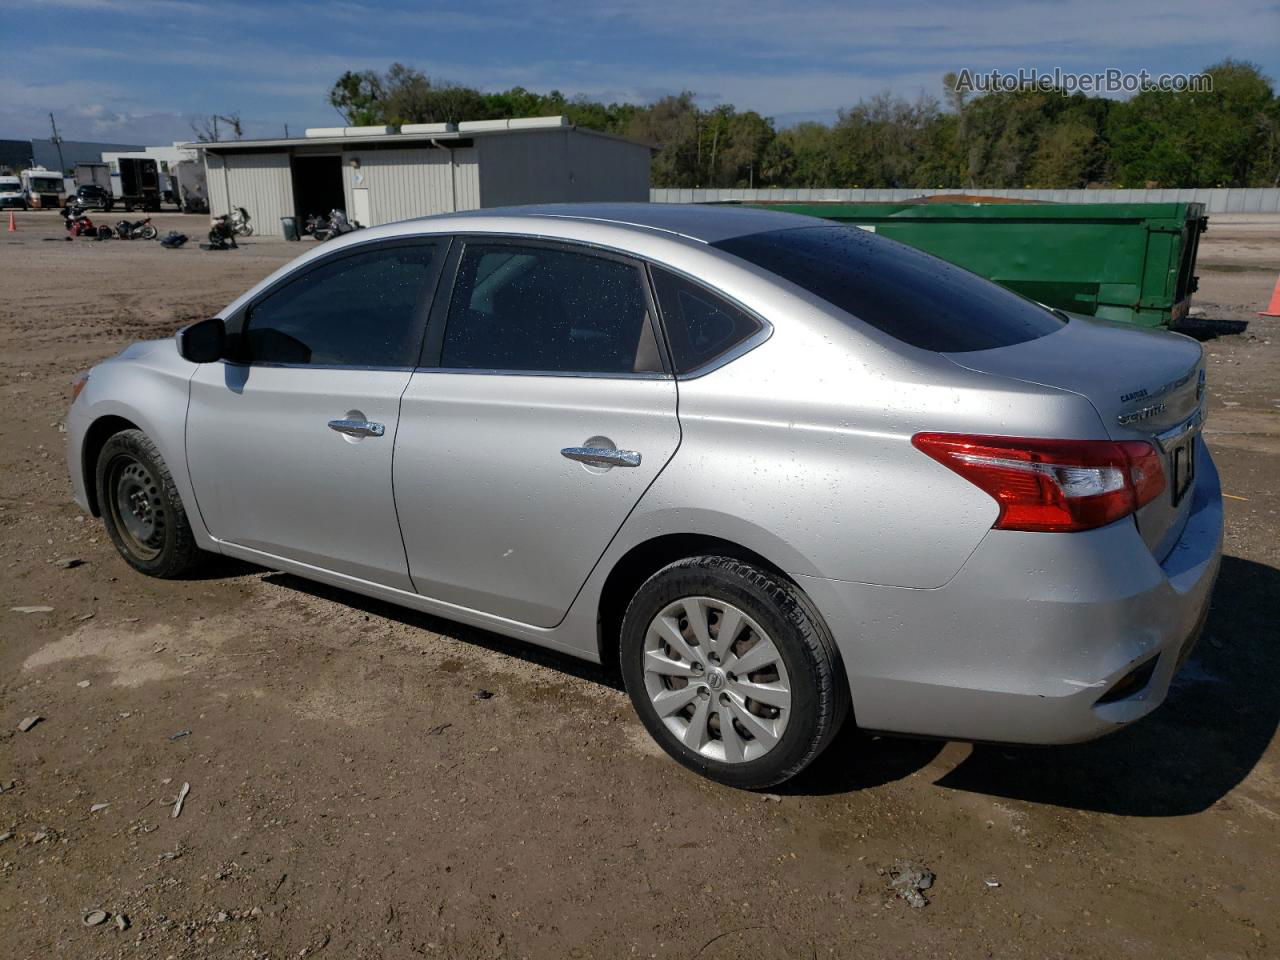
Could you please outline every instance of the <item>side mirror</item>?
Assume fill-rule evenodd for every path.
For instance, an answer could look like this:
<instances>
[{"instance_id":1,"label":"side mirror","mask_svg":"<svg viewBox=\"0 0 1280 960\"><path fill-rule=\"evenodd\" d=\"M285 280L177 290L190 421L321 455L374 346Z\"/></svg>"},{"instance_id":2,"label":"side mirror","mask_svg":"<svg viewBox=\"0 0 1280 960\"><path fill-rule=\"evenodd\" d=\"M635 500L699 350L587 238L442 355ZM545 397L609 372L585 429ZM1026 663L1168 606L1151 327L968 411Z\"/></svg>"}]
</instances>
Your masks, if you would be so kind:
<instances>
[{"instance_id":1,"label":"side mirror","mask_svg":"<svg viewBox=\"0 0 1280 960\"><path fill-rule=\"evenodd\" d=\"M189 362L198 363L209 363L222 359L225 353L226 335L224 322L218 318L211 318L190 325L179 330L177 334L178 348L180 355Z\"/></svg>"}]
</instances>

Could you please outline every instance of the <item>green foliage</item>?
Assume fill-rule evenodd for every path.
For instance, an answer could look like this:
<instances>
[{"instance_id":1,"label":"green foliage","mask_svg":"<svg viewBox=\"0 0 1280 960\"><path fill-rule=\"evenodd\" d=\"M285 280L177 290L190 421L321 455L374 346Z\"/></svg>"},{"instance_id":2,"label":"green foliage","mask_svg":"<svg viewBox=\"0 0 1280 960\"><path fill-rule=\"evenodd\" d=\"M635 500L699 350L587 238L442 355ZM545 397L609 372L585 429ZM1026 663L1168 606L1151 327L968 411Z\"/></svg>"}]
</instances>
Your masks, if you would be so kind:
<instances>
[{"instance_id":1,"label":"green foliage","mask_svg":"<svg viewBox=\"0 0 1280 960\"><path fill-rule=\"evenodd\" d=\"M1227 60L1206 69L1214 81L1211 93L1143 92L1126 101L1035 90L990 93L974 97L954 92L954 76L943 77L945 104L925 95L911 102L884 92L840 111L835 124L803 123L779 130L772 119L728 105L701 108L690 90L643 105L566 98L559 90L541 94L521 87L493 93L431 79L419 70L396 63L385 74L345 72L330 89L329 102L352 125L439 122L564 114L576 125L653 144L652 183L661 187L767 187L1074 188L1104 181L1120 185L1211 186L1280 185L1280 102L1270 80L1253 64Z\"/></svg>"},{"instance_id":2,"label":"green foliage","mask_svg":"<svg viewBox=\"0 0 1280 960\"><path fill-rule=\"evenodd\" d=\"M385 93L381 77L372 71L355 72L347 71L335 83L329 92L329 102L342 116L348 125L373 125L383 121L385 115L383 105Z\"/></svg>"},{"instance_id":3,"label":"green foliage","mask_svg":"<svg viewBox=\"0 0 1280 960\"><path fill-rule=\"evenodd\" d=\"M1205 70L1215 78L1212 93L1144 92L1115 107L1108 125L1112 169L1117 179L1128 185L1140 185L1148 181L1206 186L1265 186L1276 185L1276 133L1277 99L1269 81L1255 66L1228 59Z\"/></svg>"}]
</instances>

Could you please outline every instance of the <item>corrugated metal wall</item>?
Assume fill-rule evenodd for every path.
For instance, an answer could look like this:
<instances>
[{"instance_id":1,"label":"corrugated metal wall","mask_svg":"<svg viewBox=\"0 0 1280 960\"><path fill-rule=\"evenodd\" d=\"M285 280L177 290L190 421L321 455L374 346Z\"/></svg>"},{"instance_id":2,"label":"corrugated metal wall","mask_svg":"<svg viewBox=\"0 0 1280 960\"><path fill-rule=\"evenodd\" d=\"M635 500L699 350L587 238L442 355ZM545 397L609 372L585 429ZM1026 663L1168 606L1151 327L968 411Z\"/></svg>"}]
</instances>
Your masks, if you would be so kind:
<instances>
[{"instance_id":1,"label":"corrugated metal wall","mask_svg":"<svg viewBox=\"0 0 1280 960\"><path fill-rule=\"evenodd\" d=\"M457 210L541 202L647 200L649 191L649 147L566 129L550 129L508 135L475 137L474 146L450 150L430 147L377 148L367 143L342 147L341 177L348 215L369 226ZM210 206L215 215L241 205L249 211L258 235L281 236L280 217L295 215L289 151L206 153ZM319 150L303 144L289 149L318 156ZM360 207L367 200L367 218ZM355 190L367 191L357 198Z\"/></svg>"},{"instance_id":2,"label":"corrugated metal wall","mask_svg":"<svg viewBox=\"0 0 1280 960\"><path fill-rule=\"evenodd\" d=\"M210 208L214 215L226 213L234 206L243 206L249 212L255 232L261 235L282 236L280 217L295 215L289 154L285 152L218 155L206 152Z\"/></svg>"},{"instance_id":3,"label":"corrugated metal wall","mask_svg":"<svg viewBox=\"0 0 1280 960\"><path fill-rule=\"evenodd\" d=\"M362 150L354 148L344 152L342 167L348 214L355 210L352 189L367 188L370 205L370 226L451 211L473 209L479 206L476 148L453 150L452 163L449 150L429 148ZM351 159L359 157L360 169L352 166Z\"/></svg>"},{"instance_id":4,"label":"corrugated metal wall","mask_svg":"<svg viewBox=\"0 0 1280 960\"><path fill-rule=\"evenodd\" d=\"M758 189L732 188L716 189L655 188L649 192L651 202L666 203L693 203L731 201L762 202L766 201L805 202L835 201L846 202L896 202L926 195L953 194L1008 197L1055 202L1093 203L1116 202L1204 202L1207 213L1280 213L1280 188L1191 188L1139 189L997 189L981 188L908 189L782 188Z\"/></svg>"},{"instance_id":5,"label":"corrugated metal wall","mask_svg":"<svg viewBox=\"0 0 1280 960\"><path fill-rule=\"evenodd\" d=\"M206 169L206 179L208 190L208 199L211 214L219 214L226 213L229 209L226 180L223 159L220 155L205 152L204 157Z\"/></svg>"},{"instance_id":6,"label":"corrugated metal wall","mask_svg":"<svg viewBox=\"0 0 1280 960\"><path fill-rule=\"evenodd\" d=\"M649 197L650 171L650 150L644 145L579 132L570 135L569 143L570 181L568 200L577 202L608 201L646 202Z\"/></svg>"},{"instance_id":7,"label":"corrugated metal wall","mask_svg":"<svg viewBox=\"0 0 1280 960\"><path fill-rule=\"evenodd\" d=\"M648 197L650 151L646 146L567 129L553 129L508 136L478 137L476 142L480 155L480 205L486 208L514 204L602 200L644 202Z\"/></svg>"},{"instance_id":8,"label":"corrugated metal wall","mask_svg":"<svg viewBox=\"0 0 1280 960\"><path fill-rule=\"evenodd\" d=\"M479 179L481 207L492 207L523 203L560 202L566 199L568 190L568 151L566 130L527 132L512 136L477 137L476 144L480 162Z\"/></svg>"}]
</instances>

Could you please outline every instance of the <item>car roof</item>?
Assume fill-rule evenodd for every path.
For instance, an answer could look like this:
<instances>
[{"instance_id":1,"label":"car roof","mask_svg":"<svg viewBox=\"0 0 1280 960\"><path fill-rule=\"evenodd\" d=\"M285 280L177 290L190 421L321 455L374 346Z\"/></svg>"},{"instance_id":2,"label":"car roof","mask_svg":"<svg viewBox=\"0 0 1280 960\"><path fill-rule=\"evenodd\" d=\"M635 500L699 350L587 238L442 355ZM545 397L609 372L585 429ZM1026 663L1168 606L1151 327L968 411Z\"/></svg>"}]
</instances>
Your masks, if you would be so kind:
<instances>
[{"instance_id":1,"label":"car roof","mask_svg":"<svg viewBox=\"0 0 1280 960\"><path fill-rule=\"evenodd\" d=\"M642 203L580 203L576 204L545 204L481 209L447 216L506 217L521 219L553 218L595 222L660 231L707 243L713 243L739 236L770 231L822 225L822 221L805 216L733 205Z\"/></svg>"}]
</instances>

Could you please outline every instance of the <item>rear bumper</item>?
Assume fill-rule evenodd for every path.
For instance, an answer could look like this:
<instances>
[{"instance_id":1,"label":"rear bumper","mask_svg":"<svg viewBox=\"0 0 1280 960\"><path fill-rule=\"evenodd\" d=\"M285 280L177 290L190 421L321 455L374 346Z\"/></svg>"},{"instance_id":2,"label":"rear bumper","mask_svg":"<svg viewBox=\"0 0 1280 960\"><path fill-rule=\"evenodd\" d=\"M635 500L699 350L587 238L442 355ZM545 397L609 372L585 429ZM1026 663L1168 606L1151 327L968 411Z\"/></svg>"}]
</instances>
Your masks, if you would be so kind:
<instances>
[{"instance_id":1,"label":"rear bumper","mask_svg":"<svg viewBox=\"0 0 1280 960\"><path fill-rule=\"evenodd\" d=\"M1221 558L1223 517L1219 479L1211 457L1200 441L1192 511L1179 540L1161 564L1152 556L1131 518L1085 533L1049 534L991 531L952 580L937 589L905 589L804 577L797 578L827 620L844 657L857 723L864 728L955 739L1048 744L1091 740L1146 715L1162 703L1174 675L1202 627ZM1129 674L1154 662L1147 680L1109 702L1097 702Z\"/></svg>"}]
</instances>

